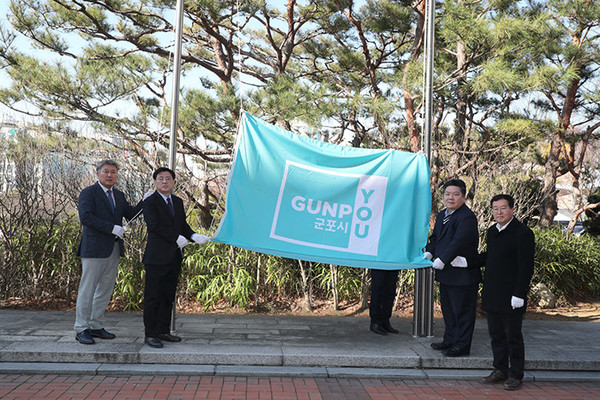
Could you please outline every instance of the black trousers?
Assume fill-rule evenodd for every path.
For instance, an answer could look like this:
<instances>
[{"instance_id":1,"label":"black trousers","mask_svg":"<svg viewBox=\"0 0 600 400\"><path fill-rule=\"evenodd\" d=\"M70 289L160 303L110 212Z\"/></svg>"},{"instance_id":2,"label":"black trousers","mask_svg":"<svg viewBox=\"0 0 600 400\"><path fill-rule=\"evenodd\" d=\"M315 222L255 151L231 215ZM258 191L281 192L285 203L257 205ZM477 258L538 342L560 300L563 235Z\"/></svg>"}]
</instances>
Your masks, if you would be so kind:
<instances>
[{"instance_id":1,"label":"black trousers","mask_svg":"<svg viewBox=\"0 0 600 400\"><path fill-rule=\"evenodd\" d=\"M523 313L498 313L488 312L487 315L488 328L491 339L491 344L493 355L493 364L494 368L499 370L509 377L517 379L522 379L524 375L524 368L525 356L524 343L522 333L522 327Z\"/></svg>"},{"instance_id":2,"label":"black trousers","mask_svg":"<svg viewBox=\"0 0 600 400\"><path fill-rule=\"evenodd\" d=\"M371 323L377 323L379 324L388 322L392 314L393 305L395 298L398 275L398 270L385 270L371 269L371 295L369 309L370 313Z\"/></svg>"},{"instance_id":3,"label":"black trousers","mask_svg":"<svg viewBox=\"0 0 600 400\"><path fill-rule=\"evenodd\" d=\"M440 300L445 328L443 342L447 344L452 345L464 350L470 351L476 317L477 295L479 285L477 283L470 285L463 285L457 286L440 284Z\"/></svg>"},{"instance_id":4,"label":"black trousers","mask_svg":"<svg viewBox=\"0 0 600 400\"><path fill-rule=\"evenodd\" d=\"M144 306L143 317L146 337L157 337L161 334L170 333L171 317L173 304L175 299L175 295L181 269L182 256L181 251L177 250L170 264L160 265L145 264L145 272Z\"/></svg>"}]
</instances>

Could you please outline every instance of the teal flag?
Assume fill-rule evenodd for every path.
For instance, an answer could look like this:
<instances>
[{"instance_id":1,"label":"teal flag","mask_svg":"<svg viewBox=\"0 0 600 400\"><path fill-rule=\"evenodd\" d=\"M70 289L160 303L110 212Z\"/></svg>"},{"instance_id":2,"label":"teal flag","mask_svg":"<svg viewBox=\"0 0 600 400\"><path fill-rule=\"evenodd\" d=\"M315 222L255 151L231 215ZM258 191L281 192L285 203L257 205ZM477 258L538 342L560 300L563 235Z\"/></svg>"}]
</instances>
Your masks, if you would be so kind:
<instances>
[{"instance_id":1,"label":"teal flag","mask_svg":"<svg viewBox=\"0 0 600 400\"><path fill-rule=\"evenodd\" d=\"M431 202L428 161L424 155L398 151L365 149L334 145L286 131L246 113L242 117L233 165L230 172L226 200L226 210L213 240L258 252L296 259L347 266L383 269L416 268L430 266L431 262L421 257L428 237Z\"/></svg>"}]
</instances>

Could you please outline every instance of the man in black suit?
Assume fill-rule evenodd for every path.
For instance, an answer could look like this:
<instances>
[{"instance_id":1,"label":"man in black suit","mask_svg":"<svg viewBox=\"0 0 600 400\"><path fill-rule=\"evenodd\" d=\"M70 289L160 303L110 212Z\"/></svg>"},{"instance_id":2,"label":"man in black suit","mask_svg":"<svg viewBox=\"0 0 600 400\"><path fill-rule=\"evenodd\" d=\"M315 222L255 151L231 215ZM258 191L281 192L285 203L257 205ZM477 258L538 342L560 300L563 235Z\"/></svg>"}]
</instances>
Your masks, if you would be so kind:
<instances>
[{"instance_id":1,"label":"man in black suit","mask_svg":"<svg viewBox=\"0 0 600 400\"><path fill-rule=\"evenodd\" d=\"M186 221L183 203L180 198L172 194L175 182L175 172L168 168L162 167L153 172L153 177L156 191L143 202L143 212L148 234L147 246L143 258L145 269L144 312L143 316L145 331L145 343L154 348L163 348L163 341L172 342L180 342L181 338L170 333L171 316L183 255L182 250L188 243L188 239L200 244L206 243L209 238L194 232Z\"/></svg>"},{"instance_id":2,"label":"man in black suit","mask_svg":"<svg viewBox=\"0 0 600 400\"><path fill-rule=\"evenodd\" d=\"M436 269L435 278L439 283L440 299L445 329L442 342L430 344L433 349L440 350L446 356L453 357L469 355L476 316L476 309L478 288L481 277L480 268L473 262L476 258L479 238L478 234L477 219L471 210L465 205L466 187L465 183L459 179L451 179L443 185L443 202L446 208L437 215L435 225L426 248L424 257L433 260L433 268Z\"/></svg>"},{"instance_id":3,"label":"man in black suit","mask_svg":"<svg viewBox=\"0 0 600 400\"><path fill-rule=\"evenodd\" d=\"M369 312L371 321L370 326L370 330L375 333L381 335L386 335L389 333L399 334L398 330L391 326L390 319L392 314L396 291L398 275L398 270L387 270L371 269L371 292L369 308Z\"/></svg>"},{"instance_id":4,"label":"man in black suit","mask_svg":"<svg viewBox=\"0 0 600 400\"><path fill-rule=\"evenodd\" d=\"M104 329L104 315L112 294L118 269L119 258L124 255L124 248L123 237L125 231L123 227L123 218L132 219L141 209L141 202L134 207L129 204L122 192L114 188L118 178L118 164L111 160L102 160L96 168L98 182L83 189L79 196L78 203L78 211L80 220L83 227L83 233L77 255L82 258L82 273L78 293L76 307L76 320L74 326L76 333L76 340L83 344L95 344L94 337L105 339L112 339L116 336Z\"/></svg>"},{"instance_id":5,"label":"man in black suit","mask_svg":"<svg viewBox=\"0 0 600 400\"><path fill-rule=\"evenodd\" d=\"M481 380L486 383L495 383L504 382L504 388L512 391L521 387L524 373L524 343L521 329L523 317L526 309L527 297L534 268L535 239L532 231L514 217L514 199L511 195L502 194L494 196L491 200L492 213L496 223L487 230L487 251L481 256L485 261L485 267L482 298L482 308L486 312L493 356L493 370L490 375Z\"/></svg>"}]
</instances>

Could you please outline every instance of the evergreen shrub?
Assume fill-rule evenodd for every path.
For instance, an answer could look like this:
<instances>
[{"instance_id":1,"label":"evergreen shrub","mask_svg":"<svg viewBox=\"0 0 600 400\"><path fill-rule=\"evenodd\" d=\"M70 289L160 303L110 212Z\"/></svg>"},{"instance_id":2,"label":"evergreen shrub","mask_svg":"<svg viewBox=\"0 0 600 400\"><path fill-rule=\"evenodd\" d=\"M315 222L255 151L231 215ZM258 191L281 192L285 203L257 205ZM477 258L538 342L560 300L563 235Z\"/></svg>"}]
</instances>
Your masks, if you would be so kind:
<instances>
[{"instance_id":1,"label":"evergreen shrub","mask_svg":"<svg viewBox=\"0 0 600 400\"><path fill-rule=\"evenodd\" d=\"M544 283L560 299L570 302L579 300L594 299L598 297L600 292L600 244L598 239L586 234L578 236L563 233L560 228L553 227L548 229L534 228L536 240L535 263L534 275L532 281L532 286L539 282Z\"/></svg>"}]
</instances>

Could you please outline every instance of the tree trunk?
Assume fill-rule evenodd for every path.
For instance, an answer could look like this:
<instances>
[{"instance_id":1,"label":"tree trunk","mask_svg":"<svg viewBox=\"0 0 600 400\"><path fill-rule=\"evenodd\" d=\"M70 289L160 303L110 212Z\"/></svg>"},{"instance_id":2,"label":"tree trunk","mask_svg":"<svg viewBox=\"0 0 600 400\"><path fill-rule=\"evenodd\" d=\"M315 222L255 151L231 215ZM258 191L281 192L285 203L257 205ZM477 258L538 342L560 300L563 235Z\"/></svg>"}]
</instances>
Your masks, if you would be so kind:
<instances>
[{"instance_id":1,"label":"tree trunk","mask_svg":"<svg viewBox=\"0 0 600 400\"><path fill-rule=\"evenodd\" d=\"M331 284L333 299L333 309L337 311L339 308L338 286L338 269L337 265L330 264L331 278Z\"/></svg>"},{"instance_id":2,"label":"tree trunk","mask_svg":"<svg viewBox=\"0 0 600 400\"><path fill-rule=\"evenodd\" d=\"M311 279L310 281L311 266L309 262L306 268L302 260L298 260L300 268L302 281L302 290L304 298L304 307L305 311L312 311L311 296Z\"/></svg>"},{"instance_id":3,"label":"tree trunk","mask_svg":"<svg viewBox=\"0 0 600 400\"><path fill-rule=\"evenodd\" d=\"M415 96L405 89L409 87L408 80L408 75L412 64L418 61L423 49L424 37L425 9L426 1L421 1L416 6L418 19L415 31L415 37L412 50L411 55L405 66L403 78L402 82L404 87L403 94L405 106L405 114L406 122L411 152L418 152L420 149L420 137L416 119Z\"/></svg>"},{"instance_id":4,"label":"tree trunk","mask_svg":"<svg viewBox=\"0 0 600 400\"><path fill-rule=\"evenodd\" d=\"M261 254L258 254L257 264L256 279L256 283L255 302L255 306L257 306L259 302L259 298L261 290L261 284L260 280L261 272L261 263L262 259Z\"/></svg>"},{"instance_id":5,"label":"tree trunk","mask_svg":"<svg viewBox=\"0 0 600 400\"><path fill-rule=\"evenodd\" d=\"M420 149L420 139L415 116L415 110L414 99L412 95L406 90L404 90L405 113L406 123L411 151L417 153Z\"/></svg>"},{"instance_id":6,"label":"tree trunk","mask_svg":"<svg viewBox=\"0 0 600 400\"><path fill-rule=\"evenodd\" d=\"M453 146L454 150L449 159L448 168L449 176L453 176L459 168L461 164L461 153L465 136L466 125L467 101L467 94L465 88L466 49L465 43L459 42L458 41L456 54L458 75L456 93L456 114L454 124Z\"/></svg>"},{"instance_id":7,"label":"tree trunk","mask_svg":"<svg viewBox=\"0 0 600 400\"><path fill-rule=\"evenodd\" d=\"M556 182L559 165L559 160L562 141L558 132L553 138L548 159L545 164L544 185L542 192L544 195L544 199L541 204L539 226L545 228L549 227L557 213L557 199Z\"/></svg>"},{"instance_id":8,"label":"tree trunk","mask_svg":"<svg viewBox=\"0 0 600 400\"><path fill-rule=\"evenodd\" d=\"M365 268L362 272L361 283L362 288L361 297L361 305L359 310L364 310L368 308L368 303L370 288L369 274L369 270Z\"/></svg>"},{"instance_id":9,"label":"tree trunk","mask_svg":"<svg viewBox=\"0 0 600 400\"><path fill-rule=\"evenodd\" d=\"M235 256L236 250L234 246L230 246L229 251L228 273L229 279L231 280L232 278L236 263Z\"/></svg>"},{"instance_id":10,"label":"tree trunk","mask_svg":"<svg viewBox=\"0 0 600 400\"><path fill-rule=\"evenodd\" d=\"M206 228L210 228L213 220L213 218L210 212L210 192L208 184L208 180L205 179L202 183L201 188L201 197L199 207L199 211L200 223L202 227Z\"/></svg>"}]
</instances>

